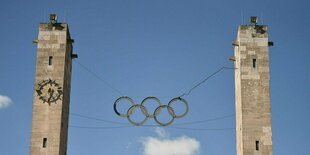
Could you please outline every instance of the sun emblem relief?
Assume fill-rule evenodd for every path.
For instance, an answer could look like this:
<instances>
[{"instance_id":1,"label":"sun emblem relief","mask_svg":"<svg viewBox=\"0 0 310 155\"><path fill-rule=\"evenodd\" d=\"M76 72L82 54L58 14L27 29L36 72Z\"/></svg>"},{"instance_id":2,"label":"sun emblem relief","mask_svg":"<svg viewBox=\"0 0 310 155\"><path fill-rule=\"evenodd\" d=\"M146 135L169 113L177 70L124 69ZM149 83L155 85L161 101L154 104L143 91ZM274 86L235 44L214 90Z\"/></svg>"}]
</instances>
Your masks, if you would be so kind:
<instances>
[{"instance_id":1,"label":"sun emblem relief","mask_svg":"<svg viewBox=\"0 0 310 155\"><path fill-rule=\"evenodd\" d=\"M39 82L38 86L36 90L37 94L40 97L38 98L44 102L42 103L48 103L49 105L53 102L56 103L56 101L63 99L61 98L63 93L62 91L62 87L60 87L60 83L59 85L55 80L47 79L49 80L43 80L40 84Z\"/></svg>"}]
</instances>

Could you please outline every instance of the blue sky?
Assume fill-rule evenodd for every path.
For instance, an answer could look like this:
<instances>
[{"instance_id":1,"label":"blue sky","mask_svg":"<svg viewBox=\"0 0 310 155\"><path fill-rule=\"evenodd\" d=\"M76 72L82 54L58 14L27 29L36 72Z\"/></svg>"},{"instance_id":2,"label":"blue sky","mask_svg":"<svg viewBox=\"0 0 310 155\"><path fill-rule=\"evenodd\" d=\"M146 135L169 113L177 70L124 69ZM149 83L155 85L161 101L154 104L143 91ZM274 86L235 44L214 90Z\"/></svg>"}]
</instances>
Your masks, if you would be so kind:
<instances>
[{"instance_id":1,"label":"blue sky","mask_svg":"<svg viewBox=\"0 0 310 155\"><path fill-rule=\"evenodd\" d=\"M98 0L94 1L70 0L56 1L38 0L2 0L0 4L1 30L0 44L1 48L0 65L1 72L0 81L0 153L4 155L23 155L29 153L32 106L34 83L36 46L31 40L38 37L38 23L47 21L49 13L58 13L59 22L68 22L72 38L75 39L74 52L80 55L77 60L124 94L131 97L138 103L145 97L154 95L166 103L172 98L182 94L222 66L233 67L233 63L227 59L234 54L231 43L236 40L238 25L248 23L249 16L258 15L261 24L269 25L269 40L274 42L276 46L270 47L271 97L274 154L289 155L306 155L310 150L309 98L310 94L309 51L310 21L309 0L263 0L259 1L249 0L191 0ZM70 120L68 147L68 155L98 155L109 154L122 155L126 154L135 155L145 154L148 144L155 141L162 144L175 145L182 139L192 144L194 152L205 155L236 155L235 130L212 131L208 130L184 130L171 128L137 127L110 129L76 128L72 126L95 127L114 127L119 125L97 121L71 115ZM74 62L73 66L71 100L71 112L105 120L127 123L126 119L118 117L113 110L113 103L121 95ZM174 122L181 123L210 119L235 114L234 97L234 70L224 70L196 89L188 96L183 97L189 102L190 110L188 115ZM191 125L184 125L179 127L200 129L235 128L235 117L228 118ZM154 124L154 120L149 119L147 124Z\"/></svg>"}]
</instances>

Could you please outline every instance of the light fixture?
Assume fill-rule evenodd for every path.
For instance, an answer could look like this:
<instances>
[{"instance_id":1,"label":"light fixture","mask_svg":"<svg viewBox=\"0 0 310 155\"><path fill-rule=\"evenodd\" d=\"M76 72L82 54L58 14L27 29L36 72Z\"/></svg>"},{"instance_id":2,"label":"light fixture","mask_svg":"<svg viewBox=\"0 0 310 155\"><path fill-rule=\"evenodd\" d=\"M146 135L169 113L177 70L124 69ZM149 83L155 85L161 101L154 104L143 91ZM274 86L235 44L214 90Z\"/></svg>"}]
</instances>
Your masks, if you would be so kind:
<instances>
[{"instance_id":1,"label":"light fixture","mask_svg":"<svg viewBox=\"0 0 310 155\"><path fill-rule=\"evenodd\" d=\"M255 24L255 26L258 22L258 17L256 16L251 16L250 18L250 22L251 24Z\"/></svg>"}]
</instances>

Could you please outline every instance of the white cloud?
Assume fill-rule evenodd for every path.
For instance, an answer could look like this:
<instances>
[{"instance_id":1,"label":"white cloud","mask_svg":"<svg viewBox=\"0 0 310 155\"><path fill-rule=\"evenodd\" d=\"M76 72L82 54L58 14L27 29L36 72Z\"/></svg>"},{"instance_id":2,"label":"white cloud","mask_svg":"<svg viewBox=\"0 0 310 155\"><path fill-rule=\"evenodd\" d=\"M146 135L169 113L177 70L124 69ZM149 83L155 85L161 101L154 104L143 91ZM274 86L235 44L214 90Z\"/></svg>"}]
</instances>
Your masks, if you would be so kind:
<instances>
[{"instance_id":1,"label":"white cloud","mask_svg":"<svg viewBox=\"0 0 310 155\"><path fill-rule=\"evenodd\" d=\"M162 128L157 127L156 129L155 127L155 131L156 133L159 137L160 138L168 138L170 136L168 132L167 132Z\"/></svg>"},{"instance_id":2,"label":"white cloud","mask_svg":"<svg viewBox=\"0 0 310 155\"><path fill-rule=\"evenodd\" d=\"M141 143L142 141L143 147L143 155L197 155L199 154L200 146L200 142L193 138L187 136L183 136L172 138L170 138L169 133L164 130L164 129L160 128L156 128L155 131L156 132L158 137L143 137Z\"/></svg>"},{"instance_id":3,"label":"white cloud","mask_svg":"<svg viewBox=\"0 0 310 155\"><path fill-rule=\"evenodd\" d=\"M0 109L7 107L12 103L12 101L9 97L1 95L0 96Z\"/></svg>"}]
</instances>

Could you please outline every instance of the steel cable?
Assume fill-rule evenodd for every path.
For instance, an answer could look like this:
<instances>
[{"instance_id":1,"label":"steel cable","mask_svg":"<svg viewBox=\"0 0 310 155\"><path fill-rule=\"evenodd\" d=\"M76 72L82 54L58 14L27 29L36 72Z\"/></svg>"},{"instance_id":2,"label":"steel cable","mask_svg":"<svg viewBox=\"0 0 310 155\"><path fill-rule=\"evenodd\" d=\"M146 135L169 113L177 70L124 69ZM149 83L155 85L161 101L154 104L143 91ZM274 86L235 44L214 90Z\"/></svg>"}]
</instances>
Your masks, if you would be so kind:
<instances>
[{"instance_id":1,"label":"steel cable","mask_svg":"<svg viewBox=\"0 0 310 155\"><path fill-rule=\"evenodd\" d=\"M120 90L117 89L109 83L102 78L97 74L96 73L89 69L84 65L78 61L74 59L74 61L84 69L95 77L102 82L115 91L119 94L119 95L124 96L124 92L123 94Z\"/></svg>"},{"instance_id":2,"label":"steel cable","mask_svg":"<svg viewBox=\"0 0 310 155\"><path fill-rule=\"evenodd\" d=\"M191 92L196 88L205 82L210 78L214 76L224 69L235 69L237 68L233 68L222 66L224 67L222 67L216 71L212 74L207 77L203 80L191 88L186 92L184 93L180 96L178 97L182 97L186 95L187 96L188 94L189 96Z\"/></svg>"}]
</instances>

